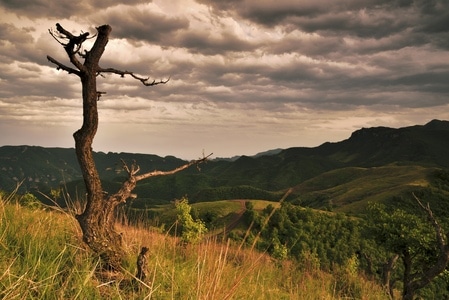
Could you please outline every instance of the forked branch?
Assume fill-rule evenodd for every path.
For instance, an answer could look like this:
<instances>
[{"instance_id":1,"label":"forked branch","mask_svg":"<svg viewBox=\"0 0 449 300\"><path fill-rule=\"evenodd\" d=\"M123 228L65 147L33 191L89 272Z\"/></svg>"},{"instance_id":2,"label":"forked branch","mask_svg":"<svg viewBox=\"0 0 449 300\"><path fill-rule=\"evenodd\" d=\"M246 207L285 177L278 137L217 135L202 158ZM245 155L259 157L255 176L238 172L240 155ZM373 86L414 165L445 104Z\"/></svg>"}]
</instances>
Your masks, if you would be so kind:
<instances>
[{"instance_id":1,"label":"forked branch","mask_svg":"<svg viewBox=\"0 0 449 300\"><path fill-rule=\"evenodd\" d=\"M124 169L128 174L131 177L138 173L140 171L140 167L137 165L135 161L134 160L130 168L123 159L121 159L123 166Z\"/></svg>"},{"instance_id":2,"label":"forked branch","mask_svg":"<svg viewBox=\"0 0 449 300\"><path fill-rule=\"evenodd\" d=\"M81 47L85 40L89 38L89 36L88 32L80 34L79 36L76 36L71 33L65 29L58 23L57 22L56 27L56 28L59 33L55 33L54 31L49 29L49 32L53 37L59 43L65 48L68 53L78 53L81 48ZM62 42L62 40L68 40L68 42L66 43ZM90 38L96 37L94 36Z\"/></svg>"},{"instance_id":3,"label":"forked branch","mask_svg":"<svg viewBox=\"0 0 449 300\"><path fill-rule=\"evenodd\" d=\"M81 71L84 68L80 61L76 58L76 54L79 53L83 43L88 39L89 34L88 32L80 34L78 37L74 35L65 29L57 22L56 27L58 33L50 29L49 30L50 35L63 46L71 62L77 69ZM52 59L51 57L47 56L50 61L58 65L62 69L67 71L70 73L77 73L72 71L67 70L71 68L65 67L60 63L56 63L56 60Z\"/></svg>"},{"instance_id":4,"label":"forked branch","mask_svg":"<svg viewBox=\"0 0 449 300\"><path fill-rule=\"evenodd\" d=\"M109 197L110 202L113 202L117 204L121 203L125 203L129 198L134 198L138 196L132 193L133 189L135 188L138 181L148 178L158 176L171 175L186 169L193 165L198 165L206 161L212 154L212 153L197 160L193 160L183 165L172 170L166 171L159 171L157 170L139 175L135 175L141 170L134 160L130 167L126 163L122 158L122 161L124 170L128 173L128 178L123 184L119 191Z\"/></svg>"},{"instance_id":5,"label":"forked branch","mask_svg":"<svg viewBox=\"0 0 449 300\"><path fill-rule=\"evenodd\" d=\"M428 219L434 228L436 235L437 241L440 251L444 251L445 249L446 243L446 239L442 228L435 218L434 218L432 210L431 211L430 207L428 203L427 206L424 206L418 197L413 193L412 192L413 197L414 197L418 204L427 214Z\"/></svg>"},{"instance_id":6,"label":"forked branch","mask_svg":"<svg viewBox=\"0 0 449 300\"><path fill-rule=\"evenodd\" d=\"M89 36L88 32L78 35L74 35L57 23L56 26L56 31L49 29L50 34L58 43L64 47L70 59L70 61L76 68L76 69L69 67L49 56L46 57L49 61L56 65L58 70L62 69L70 74L77 74L79 77L83 71L87 70L87 65L89 70L93 69L97 76L103 73L111 73L120 75L122 77L128 75L139 81L146 86L153 86L161 84L166 84L170 79L156 81L146 77L138 76L133 72L125 70L120 70L113 68L102 68L97 64L107 42L110 30L110 26L104 25L97 28L98 33L98 37L96 42L90 51L86 51L85 54L81 54L80 51L84 42L88 39L96 37L97 35ZM85 60L83 65L77 58L77 54Z\"/></svg>"}]
</instances>

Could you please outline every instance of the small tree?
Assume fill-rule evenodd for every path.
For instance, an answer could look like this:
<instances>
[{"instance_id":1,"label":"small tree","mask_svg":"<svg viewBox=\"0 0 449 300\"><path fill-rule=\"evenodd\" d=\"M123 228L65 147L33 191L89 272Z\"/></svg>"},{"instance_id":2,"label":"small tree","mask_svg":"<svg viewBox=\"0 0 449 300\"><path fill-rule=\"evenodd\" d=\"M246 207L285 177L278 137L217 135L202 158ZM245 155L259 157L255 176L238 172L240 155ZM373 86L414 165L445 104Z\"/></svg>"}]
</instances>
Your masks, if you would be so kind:
<instances>
[{"instance_id":1,"label":"small tree","mask_svg":"<svg viewBox=\"0 0 449 300\"><path fill-rule=\"evenodd\" d=\"M98 91L96 84L97 76L106 73L116 74L122 77L127 75L139 81L146 86L153 86L167 83L169 79L157 81L144 77L139 76L129 71L125 71L112 68L103 68L98 64L108 42L112 28L108 25L103 25L96 28L97 32L96 36L91 37L88 32L79 35L75 35L64 29L59 23L55 25L57 31L49 30L50 34L62 45L73 67L63 64L50 56L46 58L52 63L56 65L58 70L62 70L79 77L82 84L83 114L83 123L81 128L74 133L76 153L83 177L87 193L86 205L82 213L76 216L83 233L83 240L90 248L102 258L104 268L117 271L121 270L121 262L124 255L120 234L115 231L115 210L118 205L126 202L128 198L136 196L132 192L138 181L155 176L174 174L191 166L205 161L210 155L190 162L170 171L155 171L143 174L138 174L140 169L136 164L129 166L123 163L128 176L119 190L111 194L107 194L103 190L99 175L93 157L92 145L98 126L98 117L97 102L104 92ZM90 50L83 50L83 43L88 39L97 37Z\"/></svg>"},{"instance_id":2,"label":"small tree","mask_svg":"<svg viewBox=\"0 0 449 300\"><path fill-rule=\"evenodd\" d=\"M427 222L418 216L399 209L387 212L385 205L375 204L371 205L370 209L371 221L371 229L376 239L380 244L384 245L391 254L389 262L384 265L384 284L391 294L392 287L390 282L391 273L395 266L396 260L401 259L403 267L402 270L402 296L404 300L413 300L417 291L425 287L429 284L438 276L444 272L449 262L449 233L445 234L443 229L434 217L429 205L424 206L418 198L413 193L413 195L419 206L426 214L427 218Z\"/></svg>"},{"instance_id":3,"label":"small tree","mask_svg":"<svg viewBox=\"0 0 449 300\"><path fill-rule=\"evenodd\" d=\"M199 242L207 231L205 224L202 220L198 219L194 220L191 214L191 207L188 203L188 199L184 197L181 199L176 201L175 205L177 213L177 218L182 228L181 238L183 242L190 243L194 243Z\"/></svg>"}]
</instances>

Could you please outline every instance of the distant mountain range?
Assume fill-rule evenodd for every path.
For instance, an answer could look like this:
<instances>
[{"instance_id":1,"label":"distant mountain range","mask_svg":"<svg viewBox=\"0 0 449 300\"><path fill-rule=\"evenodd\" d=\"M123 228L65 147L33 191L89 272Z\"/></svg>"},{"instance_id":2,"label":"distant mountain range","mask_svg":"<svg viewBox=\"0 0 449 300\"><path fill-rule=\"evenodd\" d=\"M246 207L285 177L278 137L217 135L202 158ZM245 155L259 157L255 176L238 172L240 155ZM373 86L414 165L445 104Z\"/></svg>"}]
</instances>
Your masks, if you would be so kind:
<instances>
[{"instance_id":1,"label":"distant mountain range","mask_svg":"<svg viewBox=\"0 0 449 300\"><path fill-rule=\"evenodd\" d=\"M348 184L367 175L386 178L393 174L397 177L403 172L417 175L409 180L425 180L431 171L449 168L449 121L433 120L426 124L395 129L386 127L363 128L354 132L349 139L333 143L328 142L314 148L298 147L286 149L275 149L252 156L242 156L229 159L214 159L197 168L191 168L175 175L149 179L138 186L135 190L139 197L135 202L137 207L145 207L151 204L167 202L185 195L193 202L237 198L247 198L273 200L278 200L287 188L294 187L296 194L292 196L292 200L319 207L329 205L329 199L339 199L346 194L341 191L333 193L323 191L330 189L322 186L324 181L334 187ZM46 148L34 146L2 146L0 150L0 189L11 191L18 182L22 182L21 190L48 192L50 188L64 187L71 193L83 194L83 184L74 149L58 148ZM186 162L173 156L161 157L149 154L115 153L96 152L94 156L105 189L114 191L123 179L124 173L121 167L121 159L129 162L136 161L144 172L154 170L170 170ZM372 169L383 167L384 174L380 171L376 173ZM371 170L368 173L359 170ZM331 205L337 205L334 200Z\"/></svg>"}]
</instances>

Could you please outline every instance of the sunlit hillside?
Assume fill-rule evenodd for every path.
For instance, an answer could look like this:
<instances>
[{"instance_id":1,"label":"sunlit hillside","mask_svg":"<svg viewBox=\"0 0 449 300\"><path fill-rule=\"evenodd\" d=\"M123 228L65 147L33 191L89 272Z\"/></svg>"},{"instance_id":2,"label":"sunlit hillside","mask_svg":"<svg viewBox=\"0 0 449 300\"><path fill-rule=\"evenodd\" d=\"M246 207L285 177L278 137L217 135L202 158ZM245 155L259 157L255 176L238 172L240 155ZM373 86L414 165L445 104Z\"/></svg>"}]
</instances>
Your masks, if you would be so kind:
<instances>
[{"instance_id":1,"label":"sunlit hillside","mask_svg":"<svg viewBox=\"0 0 449 300\"><path fill-rule=\"evenodd\" d=\"M118 229L122 232L128 255L125 262L122 275L95 272L98 263L81 241L80 234L77 224L71 213L53 208L46 208L34 203L22 202L26 207L20 205L11 197L2 194L0 204L0 297L4 299L387 299L381 288L358 272L356 264L341 268L336 268L332 273L320 271L314 258L305 258L297 263L289 260L278 261L263 253L214 237L207 238L198 244L181 244L178 238L161 233L156 229L146 229L141 226L134 227L123 224L118 225ZM150 247L149 264L149 280L144 284L136 282L133 277L136 271L136 256L142 245Z\"/></svg>"}]
</instances>

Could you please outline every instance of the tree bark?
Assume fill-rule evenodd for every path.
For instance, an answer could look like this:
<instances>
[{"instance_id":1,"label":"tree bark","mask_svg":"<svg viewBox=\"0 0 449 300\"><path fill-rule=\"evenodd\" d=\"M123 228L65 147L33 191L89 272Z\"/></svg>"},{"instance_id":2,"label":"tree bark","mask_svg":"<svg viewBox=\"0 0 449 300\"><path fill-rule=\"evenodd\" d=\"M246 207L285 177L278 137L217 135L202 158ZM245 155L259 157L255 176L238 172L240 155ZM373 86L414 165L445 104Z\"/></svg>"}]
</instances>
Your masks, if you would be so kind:
<instances>
[{"instance_id":1,"label":"tree bark","mask_svg":"<svg viewBox=\"0 0 449 300\"><path fill-rule=\"evenodd\" d=\"M403 280L404 285L403 290L403 300L413 300L415 293L416 290L411 286L412 278L411 274L412 260L410 253L406 250L403 251L403 256L402 258L404 267Z\"/></svg>"},{"instance_id":2,"label":"tree bark","mask_svg":"<svg viewBox=\"0 0 449 300\"><path fill-rule=\"evenodd\" d=\"M93 157L92 144L98 128L98 113L97 102L98 98L96 82L97 71L99 68L98 64L101 57L108 42L108 36L111 31L110 26L104 25L97 28L98 32L98 36L91 50L87 52L84 64L80 71L82 86L83 108L83 123L81 128L74 133L75 145L77 158L80 166L86 188L87 196L86 206L82 214L77 216L77 218L83 233L83 240L88 246L102 258L104 268L117 271L120 270L121 260L123 253L120 235L114 229L114 216L115 208L119 203L113 199L106 198L102 188L101 182Z\"/></svg>"},{"instance_id":3,"label":"tree bark","mask_svg":"<svg viewBox=\"0 0 449 300\"><path fill-rule=\"evenodd\" d=\"M399 256L398 254L394 254L388 261L384 266L383 269L383 285L385 289L389 295L392 300L393 298L393 284L391 281L391 274L393 270L395 267L396 261L398 260Z\"/></svg>"}]
</instances>

